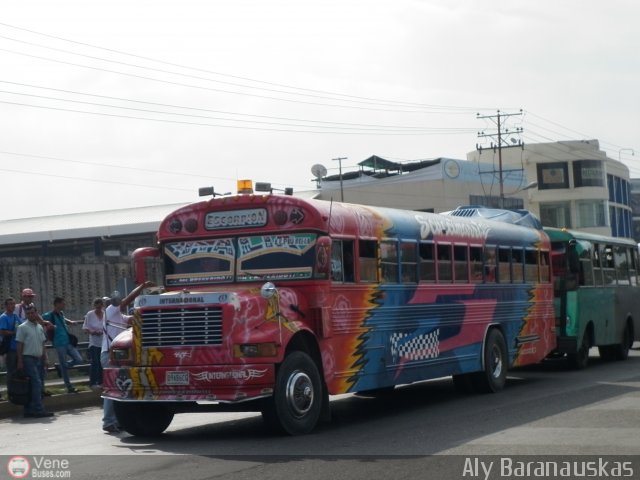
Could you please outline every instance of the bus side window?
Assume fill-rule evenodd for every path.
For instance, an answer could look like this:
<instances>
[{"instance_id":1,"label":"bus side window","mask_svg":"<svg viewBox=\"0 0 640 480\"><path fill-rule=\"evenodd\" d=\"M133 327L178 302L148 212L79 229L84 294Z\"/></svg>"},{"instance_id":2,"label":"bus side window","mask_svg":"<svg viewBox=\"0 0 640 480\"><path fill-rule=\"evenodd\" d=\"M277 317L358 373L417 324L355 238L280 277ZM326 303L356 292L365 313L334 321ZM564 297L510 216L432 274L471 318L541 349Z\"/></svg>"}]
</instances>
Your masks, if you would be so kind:
<instances>
[{"instance_id":1,"label":"bus side window","mask_svg":"<svg viewBox=\"0 0 640 480\"><path fill-rule=\"evenodd\" d=\"M524 279L524 252L521 248L516 247L512 249L512 283L523 283Z\"/></svg>"},{"instance_id":2,"label":"bus side window","mask_svg":"<svg viewBox=\"0 0 640 480\"><path fill-rule=\"evenodd\" d=\"M331 279L334 281L342 282L344 279L343 263L342 252L342 241L334 239L332 243L331 260Z\"/></svg>"},{"instance_id":3,"label":"bus side window","mask_svg":"<svg viewBox=\"0 0 640 480\"><path fill-rule=\"evenodd\" d=\"M614 246L614 259L618 284L623 285L630 285L629 276L629 260L627 256L627 248L623 246Z\"/></svg>"},{"instance_id":4,"label":"bus side window","mask_svg":"<svg viewBox=\"0 0 640 480\"><path fill-rule=\"evenodd\" d=\"M530 283L536 283L539 281L538 262L538 258L537 251L533 250L525 250L525 282Z\"/></svg>"},{"instance_id":5,"label":"bus side window","mask_svg":"<svg viewBox=\"0 0 640 480\"><path fill-rule=\"evenodd\" d=\"M452 282L453 278L452 271L452 256L451 251L452 245L448 244L436 244L437 256L437 262L438 282Z\"/></svg>"},{"instance_id":6,"label":"bus side window","mask_svg":"<svg viewBox=\"0 0 640 480\"><path fill-rule=\"evenodd\" d=\"M595 285L603 285L603 278L602 259L601 248L599 244L595 243L593 246L593 271L594 275Z\"/></svg>"},{"instance_id":7,"label":"bus side window","mask_svg":"<svg viewBox=\"0 0 640 480\"><path fill-rule=\"evenodd\" d=\"M469 267L467 259L467 246L456 245L452 248L454 248L454 265L455 283L467 283L469 280Z\"/></svg>"},{"instance_id":8,"label":"bus side window","mask_svg":"<svg viewBox=\"0 0 640 480\"><path fill-rule=\"evenodd\" d=\"M549 260L549 252L545 251L541 251L539 256L540 260L540 281L543 283L550 283L551 279L550 275Z\"/></svg>"},{"instance_id":9,"label":"bus side window","mask_svg":"<svg viewBox=\"0 0 640 480\"><path fill-rule=\"evenodd\" d=\"M498 279L499 283L511 283L511 248L498 248Z\"/></svg>"},{"instance_id":10,"label":"bus side window","mask_svg":"<svg viewBox=\"0 0 640 480\"><path fill-rule=\"evenodd\" d=\"M630 263L630 277L631 285L637 286L637 249L631 248L628 253L629 253Z\"/></svg>"},{"instance_id":11,"label":"bus side window","mask_svg":"<svg viewBox=\"0 0 640 480\"><path fill-rule=\"evenodd\" d=\"M351 283L355 281L354 270L355 272L354 261L354 241L343 241L343 261L344 281Z\"/></svg>"},{"instance_id":12,"label":"bus side window","mask_svg":"<svg viewBox=\"0 0 640 480\"><path fill-rule=\"evenodd\" d=\"M377 262L377 242L372 240L359 240L359 257L360 281L365 282L377 282L377 271L378 267Z\"/></svg>"},{"instance_id":13,"label":"bus side window","mask_svg":"<svg viewBox=\"0 0 640 480\"><path fill-rule=\"evenodd\" d=\"M415 283L417 280L417 263L416 248L417 246L415 242L400 242L400 258L402 282Z\"/></svg>"},{"instance_id":14,"label":"bus side window","mask_svg":"<svg viewBox=\"0 0 640 480\"><path fill-rule=\"evenodd\" d=\"M469 249L470 256L471 278L471 282L476 283L481 283L483 279L482 268L482 248L480 247L471 246Z\"/></svg>"},{"instance_id":15,"label":"bus side window","mask_svg":"<svg viewBox=\"0 0 640 480\"><path fill-rule=\"evenodd\" d=\"M396 241L382 241L380 243L381 277L381 281L387 283L398 283L398 259L397 250L398 246Z\"/></svg>"},{"instance_id":16,"label":"bus side window","mask_svg":"<svg viewBox=\"0 0 640 480\"><path fill-rule=\"evenodd\" d=\"M484 278L486 283L496 283L496 251L495 247L488 247L485 249L485 253L484 274Z\"/></svg>"},{"instance_id":17,"label":"bus side window","mask_svg":"<svg viewBox=\"0 0 640 480\"><path fill-rule=\"evenodd\" d=\"M603 265L603 270L604 284L609 285L616 284L616 275L614 259L613 247L610 245L605 245L602 250L601 258Z\"/></svg>"},{"instance_id":18,"label":"bus side window","mask_svg":"<svg viewBox=\"0 0 640 480\"><path fill-rule=\"evenodd\" d=\"M435 276L434 245L429 242L421 242L419 245L420 267L420 281L431 282L435 282Z\"/></svg>"},{"instance_id":19,"label":"bus side window","mask_svg":"<svg viewBox=\"0 0 640 480\"><path fill-rule=\"evenodd\" d=\"M594 281L592 259L591 250L584 249L581 253L579 257L579 284L583 286L594 286Z\"/></svg>"}]
</instances>

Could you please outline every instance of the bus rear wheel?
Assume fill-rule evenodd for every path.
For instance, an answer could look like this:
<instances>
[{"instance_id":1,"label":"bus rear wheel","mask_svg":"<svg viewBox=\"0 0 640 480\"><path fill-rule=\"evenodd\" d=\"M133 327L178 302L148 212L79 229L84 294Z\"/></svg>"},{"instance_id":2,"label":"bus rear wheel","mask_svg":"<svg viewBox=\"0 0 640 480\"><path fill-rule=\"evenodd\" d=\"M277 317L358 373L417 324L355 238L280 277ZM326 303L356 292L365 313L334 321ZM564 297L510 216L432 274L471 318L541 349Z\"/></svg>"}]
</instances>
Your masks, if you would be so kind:
<instances>
[{"instance_id":1,"label":"bus rear wheel","mask_svg":"<svg viewBox=\"0 0 640 480\"><path fill-rule=\"evenodd\" d=\"M472 374L471 379L472 386L475 391L479 393L494 393L503 389L506 382L506 378L508 366L508 357L505 339L501 331L495 328L489 331L485 342L484 353L484 366L483 370Z\"/></svg>"},{"instance_id":2,"label":"bus rear wheel","mask_svg":"<svg viewBox=\"0 0 640 480\"><path fill-rule=\"evenodd\" d=\"M590 345L589 336L587 331L585 331L583 336L582 341L580 346L575 353L571 353L567 355L567 359L571 367L575 369L583 369L588 366Z\"/></svg>"},{"instance_id":3,"label":"bus rear wheel","mask_svg":"<svg viewBox=\"0 0 640 480\"><path fill-rule=\"evenodd\" d=\"M627 323L623 332L622 340L620 344L613 346L613 358L616 360L626 360L629 355L629 351L633 343L633 334L629 323Z\"/></svg>"},{"instance_id":4,"label":"bus rear wheel","mask_svg":"<svg viewBox=\"0 0 640 480\"><path fill-rule=\"evenodd\" d=\"M139 436L157 436L164 432L174 418L174 412L164 405L160 403L153 403L149 402L141 403L132 403L115 401L114 404L115 413L120 427L132 435Z\"/></svg>"},{"instance_id":5,"label":"bus rear wheel","mask_svg":"<svg viewBox=\"0 0 640 480\"><path fill-rule=\"evenodd\" d=\"M314 361L305 352L295 351L286 356L278 371L274 393L262 410L262 415L266 423L271 427L281 432L291 435L308 434L318 423L322 409L324 391L319 371Z\"/></svg>"}]
</instances>

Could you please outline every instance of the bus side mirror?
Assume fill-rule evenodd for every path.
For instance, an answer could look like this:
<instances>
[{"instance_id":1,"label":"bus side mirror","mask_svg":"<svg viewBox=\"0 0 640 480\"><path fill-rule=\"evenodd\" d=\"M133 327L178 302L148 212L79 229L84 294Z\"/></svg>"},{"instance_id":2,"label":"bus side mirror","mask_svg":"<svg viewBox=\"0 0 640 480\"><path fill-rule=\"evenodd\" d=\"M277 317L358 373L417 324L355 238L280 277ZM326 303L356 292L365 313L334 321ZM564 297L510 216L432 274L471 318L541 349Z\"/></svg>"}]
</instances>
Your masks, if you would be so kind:
<instances>
[{"instance_id":1,"label":"bus side mirror","mask_svg":"<svg viewBox=\"0 0 640 480\"><path fill-rule=\"evenodd\" d=\"M143 284L147 280L146 275L146 267L147 259L155 260L155 259L159 258L160 252L158 248L150 247L142 247L135 250L132 254L132 261L135 281L137 285Z\"/></svg>"},{"instance_id":2,"label":"bus side mirror","mask_svg":"<svg viewBox=\"0 0 640 480\"><path fill-rule=\"evenodd\" d=\"M319 238L316 242L316 258L315 273L317 278L327 278L330 272L331 258L331 248L332 242L330 237L325 236Z\"/></svg>"}]
</instances>

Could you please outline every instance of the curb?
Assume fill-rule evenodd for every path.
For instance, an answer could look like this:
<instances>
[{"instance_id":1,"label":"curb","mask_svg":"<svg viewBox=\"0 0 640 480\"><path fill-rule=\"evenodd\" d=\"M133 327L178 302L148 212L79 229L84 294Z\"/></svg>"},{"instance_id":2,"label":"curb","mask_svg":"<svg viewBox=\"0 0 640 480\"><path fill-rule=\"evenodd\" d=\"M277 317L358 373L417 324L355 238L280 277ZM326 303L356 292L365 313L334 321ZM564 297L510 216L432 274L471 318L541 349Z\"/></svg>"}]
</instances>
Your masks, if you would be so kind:
<instances>
[{"instance_id":1,"label":"curb","mask_svg":"<svg viewBox=\"0 0 640 480\"><path fill-rule=\"evenodd\" d=\"M88 391L76 393L55 395L43 398L43 404L46 410L56 412L96 406L101 406L102 402L101 396L101 392ZM15 405L7 401L0 401L0 419L15 417L22 417L23 413L23 406L19 405Z\"/></svg>"}]
</instances>

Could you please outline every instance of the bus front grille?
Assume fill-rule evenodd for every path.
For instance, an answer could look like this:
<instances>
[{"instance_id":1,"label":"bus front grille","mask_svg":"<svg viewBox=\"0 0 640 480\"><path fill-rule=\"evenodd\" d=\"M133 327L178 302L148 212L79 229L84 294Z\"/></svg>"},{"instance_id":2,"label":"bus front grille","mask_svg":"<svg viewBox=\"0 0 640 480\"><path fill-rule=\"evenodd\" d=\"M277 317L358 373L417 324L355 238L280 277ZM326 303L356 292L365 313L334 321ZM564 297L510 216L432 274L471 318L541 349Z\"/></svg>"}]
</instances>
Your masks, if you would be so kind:
<instances>
[{"instance_id":1,"label":"bus front grille","mask_svg":"<svg viewBox=\"0 0 640 480\"><path fill-rule=\"evenodd\" d=\"M142 311L142 347L191 346L221 345L222 341L222 307L185 307L184 308L160 309L150 309Z\"/></svg>"}]
</instances>

